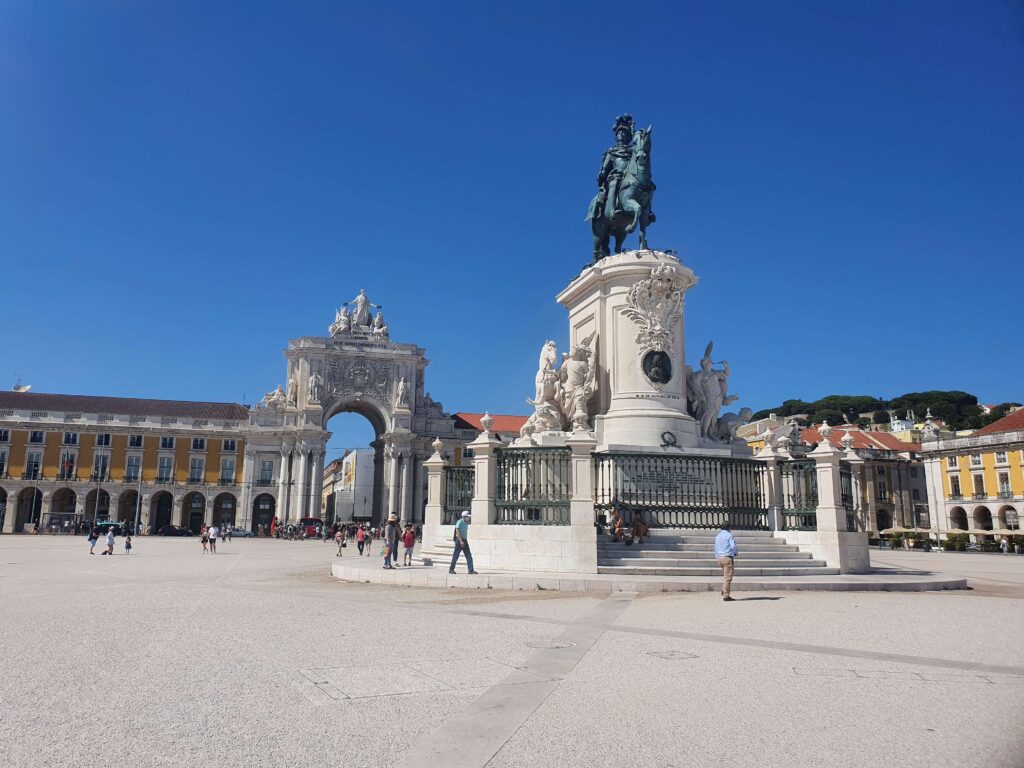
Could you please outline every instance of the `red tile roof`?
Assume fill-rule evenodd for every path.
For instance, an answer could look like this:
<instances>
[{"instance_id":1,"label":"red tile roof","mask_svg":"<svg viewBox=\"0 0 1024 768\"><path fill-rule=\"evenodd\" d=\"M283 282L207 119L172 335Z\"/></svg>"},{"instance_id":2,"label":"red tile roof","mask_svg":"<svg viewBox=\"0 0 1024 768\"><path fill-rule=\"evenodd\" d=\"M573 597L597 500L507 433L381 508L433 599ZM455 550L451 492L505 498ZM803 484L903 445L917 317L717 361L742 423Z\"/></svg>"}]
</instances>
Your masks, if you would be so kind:
<instances>
[{"instance_id":1,"label":"red tile roof","mask_svg":"<svg viewBox=\"0 0 1024 768\"><path fill-rule=\"evenodd\" d=\"M998 420L978 430L975 434L981 435L1020 430L1024 430L1024 407L1010 413Z\"/></svg>"},{"instance_id":2,"label":"red tile roof","mask_svg":"<svg viewBox=\"0 0 1024 768\"><path fill-rule=\"evenodd\" d=\"M244 405L233 403L224 403L78 395L51 394L34 392L26 393L0 390L0 409L13 409L35 411L51 411L69 413L180 417L195 419L209 419L248 420L248 410Z\"/></svg>"},{"instance_id":3,"label":"red tile roof","mask_svg":"<svg viewBox=\"0 0 1024 768\"><path fill-rule=\"evenodd\" d=\"M884 450L896 452L921 452L921 444L901 441L889 432L863 430L853 427L839 426L834 428L829 436L829 443L838 448L842 447L841 440L848 431L853 437L853 449L865 449ZM817 444L823 440L816 426L801 429L801 439L807 444Z\"/></svg>"},{"instance_id":4,"label":"red tile roof","mask_svg":"<svg viewBox=\"0 0 1024 768\"><path fill-rule=\"evenodd\" d=\"M503 433L518 433L529 418L525 416L492 414L494 420L493 431ZM473 429L482 431L483 427L480 420L485 414L460 412L455 414L456 421L455 427L461 429Z\"/></svg>"}]
</instances>

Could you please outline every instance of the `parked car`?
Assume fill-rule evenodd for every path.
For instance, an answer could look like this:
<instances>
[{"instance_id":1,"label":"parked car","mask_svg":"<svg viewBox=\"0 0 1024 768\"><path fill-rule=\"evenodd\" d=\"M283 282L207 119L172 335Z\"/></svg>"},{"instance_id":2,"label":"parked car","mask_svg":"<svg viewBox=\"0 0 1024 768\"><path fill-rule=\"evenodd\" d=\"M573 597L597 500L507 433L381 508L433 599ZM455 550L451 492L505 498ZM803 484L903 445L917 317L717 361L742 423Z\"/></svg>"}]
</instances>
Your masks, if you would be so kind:
<instances>
[{"instance_id":1,"label":"parked car","mask_svg":"<svg viewBox=\"0 0 1024 768\"><path fill-rule=\"evenodd\" d=\"M323 522L321 518L315 517L302 517L299 521L299 529L300 535L304 531L307 538L314 538L317 534L317 530L322 528Z\"/></svg>"},{"instance_id":2,"label":"parked car","mask_svg":"<svg viewBox=\"0 0 1024 768\"><path fill-rule=\"evenodd\" d=\"M249 530L237 527L231 527L227 529L232 537L237 537L246 538L256 536L253 532Z\"/></svg>"},{"instance_id":3,"label":"parked car","mask_svg":"<svg viewBox=\"0 0 1024 768\"><path fill-rule=\"evenodd\" d=\"M162 536L192 536L195 534L189 529L177 525L169 524L161 527L157 533Z\"/></svg>"}]
</instances>

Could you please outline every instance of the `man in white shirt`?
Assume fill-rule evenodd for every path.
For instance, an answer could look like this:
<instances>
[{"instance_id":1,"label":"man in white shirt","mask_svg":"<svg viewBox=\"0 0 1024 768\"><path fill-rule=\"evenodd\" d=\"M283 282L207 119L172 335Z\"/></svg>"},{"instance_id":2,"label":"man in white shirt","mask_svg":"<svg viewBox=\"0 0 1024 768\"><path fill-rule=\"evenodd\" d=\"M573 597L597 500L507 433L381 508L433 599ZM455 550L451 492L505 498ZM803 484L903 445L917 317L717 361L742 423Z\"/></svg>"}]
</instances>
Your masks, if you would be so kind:
<instances>
[{"instance_id":1,"label":"man in white shirt","mask_svg":"<svg viewBox=\"0 0 1024 768\"><path fill-rule=\"evenodd\" d=\"M722 595L724 601L734 601L730 593L734 567L734 560L738 552L735 540L731 532L729 523L725 521L715 539L715 556L723 571L723 582Z\"/></svg>"},{"instance_id":2,"label":"man in white shirt","mask_svg":"<svg viewBox=\"0 0 1024 768\"><path fill-rule=\"evenodd\" d=\"M209 539L209 545L211 554L216 554L216 545L220 530L216 525L212 525L208 531Z\"/></svg>"}]
</instances>

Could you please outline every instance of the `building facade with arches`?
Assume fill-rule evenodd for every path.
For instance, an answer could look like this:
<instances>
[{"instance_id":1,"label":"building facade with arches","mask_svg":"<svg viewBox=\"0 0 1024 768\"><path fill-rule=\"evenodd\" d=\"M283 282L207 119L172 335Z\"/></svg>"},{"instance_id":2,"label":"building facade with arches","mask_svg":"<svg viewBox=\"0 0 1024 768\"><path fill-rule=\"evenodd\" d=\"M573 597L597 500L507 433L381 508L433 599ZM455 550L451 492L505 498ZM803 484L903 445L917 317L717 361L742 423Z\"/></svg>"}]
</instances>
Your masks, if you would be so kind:
<instances>
[{"instance_id":1,"label":"building facade with arches","mask_svg":"<svg viewBox=\"0 0 1024 768\"><path fill-rule=\"evenodd\" d=\"M455 449L473 439L424 389L424 375L429 362L422 347L392 341L382 315L362 292L338 313L326 336L306 336L290 341L285 351L284 381L255 405L52 394L19 391L0 392L0 533L36 530L69 532L99 519L137 523L150 533L172 523L197 531L204 524L232 525L256 531L276 518L280 524L323 515L322 493L325 455L331 417L344 413L361 414L373 428L373 498L361 518L376 525L393 512L403 521L422 522L427 483L421 463L432 454L431 442L439 436Z\"/></svg>"},{"instance_id":2,"label":"building facade with arches","mask_svg":"<svg viewBox=\"0 0 1024 768\"><path fill-rule=\"evenodd\" d=\"M922 449L927 473L929 500L942 528L939 533L950 531L973 531L976 537L988 537L983 531L992 531L995 536L1021 531L1020 517L1024 512L1024 409L1015 411L969 436L937 436L924 440Z\"/></svg>"}]
</instances>

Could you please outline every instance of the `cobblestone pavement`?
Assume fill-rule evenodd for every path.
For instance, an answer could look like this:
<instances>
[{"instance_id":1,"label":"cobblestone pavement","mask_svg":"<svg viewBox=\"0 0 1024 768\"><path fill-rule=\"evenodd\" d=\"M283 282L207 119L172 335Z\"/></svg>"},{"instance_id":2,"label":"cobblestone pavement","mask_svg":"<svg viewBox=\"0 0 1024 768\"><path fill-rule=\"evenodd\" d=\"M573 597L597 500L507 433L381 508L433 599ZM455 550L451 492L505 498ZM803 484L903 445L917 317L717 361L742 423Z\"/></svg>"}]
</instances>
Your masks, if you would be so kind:
<instances>
[{"instance_id":1,"label":"cobblestone pavement","mask_svg":"<svg viewBox=\"0 0 1024 768\"><path fill-rule=\"evenodd\" d=\"M322 543L235 539L214 556L201 554L196 539L137 538L133 555L89 556L85 538L2 536L0 554L0 766L289 766L490 766L799 766L1024 766L1024 662L1020 654L1024 608L1024 558L901 553L874 555L875 564L947 571L978 580L974 591L929 593L756 593L725 604L713 593L583 595L570 593L439 590L340 583L328 574L335 548Z\"/></svg>"}]
</instances>

